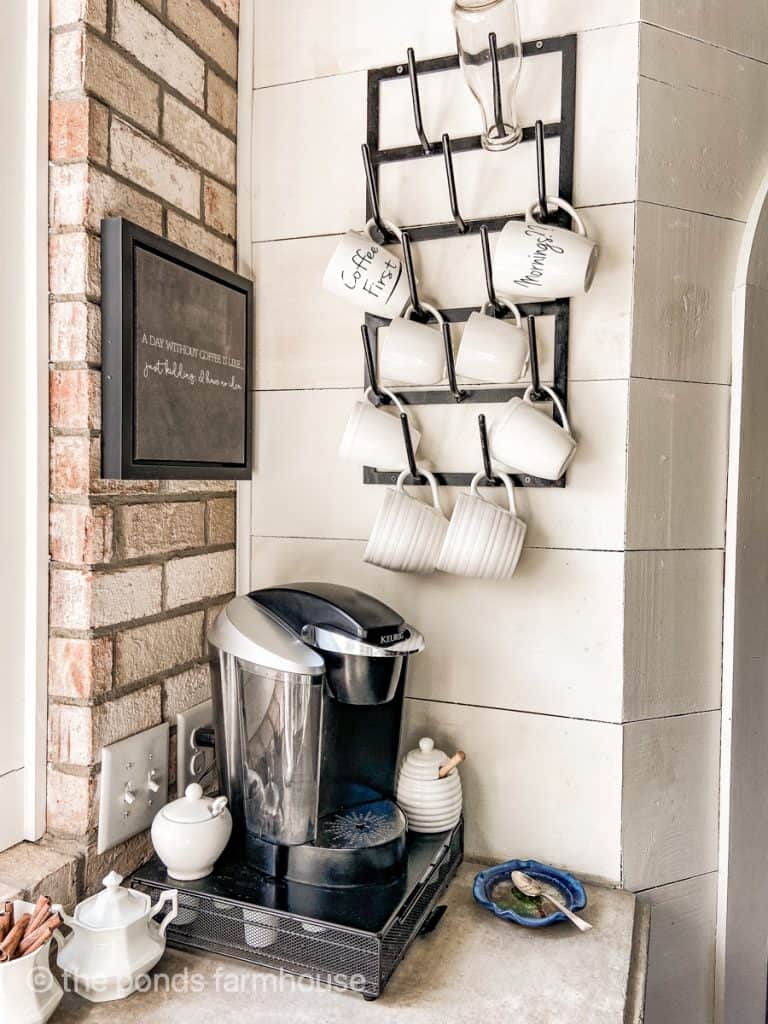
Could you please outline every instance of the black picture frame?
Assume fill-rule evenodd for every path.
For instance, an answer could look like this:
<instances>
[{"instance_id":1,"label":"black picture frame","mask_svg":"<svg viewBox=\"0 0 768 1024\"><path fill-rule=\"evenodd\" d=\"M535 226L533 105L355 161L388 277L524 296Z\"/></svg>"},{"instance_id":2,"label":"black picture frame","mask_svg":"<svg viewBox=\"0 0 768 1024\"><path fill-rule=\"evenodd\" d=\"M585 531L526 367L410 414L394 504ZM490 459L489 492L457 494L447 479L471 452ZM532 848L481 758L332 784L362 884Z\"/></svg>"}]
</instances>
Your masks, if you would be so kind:
<instances>
[{"instance_id":1,"label":"black picture frame","mask_svg":"<svg viewBox=\"0 0 768 1024\"><path fill-rule=\"evenodd\" d=\"M253 395L252 387L253 282L121 217L102 220L102 477L109 479L250 479L252 470ZM142 341L137 335L148 314L144 308L154 295L158 335L142 331ZM145 368L138 373L140 345L158 345L155 351L140 349ZM206 348L190 344L203 329ZM162 323L164 312L172 325L173 340ZM157 308L158 294L169 303ZM174 351L165 359L164 346ZM184 313L190 319L185 332ZM155 365L146 361L158 355ZM187 306L184 294L192 298Z\"/></svg>"}]
</instances>

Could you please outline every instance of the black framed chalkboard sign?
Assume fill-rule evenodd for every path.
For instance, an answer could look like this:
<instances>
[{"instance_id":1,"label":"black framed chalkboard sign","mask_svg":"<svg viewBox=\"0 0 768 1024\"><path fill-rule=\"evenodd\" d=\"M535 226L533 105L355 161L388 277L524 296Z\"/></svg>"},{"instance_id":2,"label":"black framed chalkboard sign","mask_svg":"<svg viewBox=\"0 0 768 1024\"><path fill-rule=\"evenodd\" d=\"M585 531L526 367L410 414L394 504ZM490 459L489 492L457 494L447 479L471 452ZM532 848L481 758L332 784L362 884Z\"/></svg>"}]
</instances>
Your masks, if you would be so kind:
<instances>
[{"instance_id":1,"label":"black framed chalkboard sign","mask_svg":"<svg viewBox=\"0 0 768 1024\"><path fill-rule=\"evenodd\" d=\"M136 479L248 479L251 474L252 431L251 346L253 319L253 289L251 281L119 217L102 220L102 473L105 478Z\"/></svg>"}]
</instances>

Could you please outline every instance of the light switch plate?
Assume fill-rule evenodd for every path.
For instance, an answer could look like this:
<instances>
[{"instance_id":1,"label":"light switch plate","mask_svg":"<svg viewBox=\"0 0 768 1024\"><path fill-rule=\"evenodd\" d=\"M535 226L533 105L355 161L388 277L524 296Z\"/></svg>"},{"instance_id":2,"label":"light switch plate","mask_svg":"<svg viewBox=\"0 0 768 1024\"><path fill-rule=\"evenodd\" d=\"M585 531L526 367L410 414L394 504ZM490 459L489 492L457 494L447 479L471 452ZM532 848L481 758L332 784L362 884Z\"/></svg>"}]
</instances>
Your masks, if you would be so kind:
<instances>
[{"instance_id":1,"label":"light switch plate","mask_svg":"<svg viewBox=\"0 0 768 1024\"><path fill-rule=\"evenodd\" d=\"M97 851L101 853L149 828L156 813L168 800L169 725L165 723L102 748L102 764L98 840Z\"/></svg>"},{"instance_id":2,"label":"light switch plate","mask_svg":"<svg viewBox=\"0 0 768 1024\"><path fill-rule=\"evenodd\" d=\"M213 727L213 703L209 700L178 714L177 719L177 783L178 795L182 796L190 783L198 782L211 766L215 758L215 751L211 748L197 748L193 742L193 736L196 729L206 727Z\"/></svg>"}]
</instances>

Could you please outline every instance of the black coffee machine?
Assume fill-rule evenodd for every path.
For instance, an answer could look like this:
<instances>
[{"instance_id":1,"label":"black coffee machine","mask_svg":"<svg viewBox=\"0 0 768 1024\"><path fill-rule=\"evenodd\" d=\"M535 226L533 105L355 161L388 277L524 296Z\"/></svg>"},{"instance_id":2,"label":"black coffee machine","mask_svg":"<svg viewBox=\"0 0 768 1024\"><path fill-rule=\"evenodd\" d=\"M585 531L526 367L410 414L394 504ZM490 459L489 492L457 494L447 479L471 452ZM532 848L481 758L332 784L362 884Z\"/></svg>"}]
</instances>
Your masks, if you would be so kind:
<instances>
[{"instance_id":1,"label":"black coffee machine","mask_svg":"<svg viewBox=\"0 0 768 1024\"><path fill-rule=\"evenodd\" d=\"M449 832L424 837L408 833L405 815L394 801L407 660L424 648L424 638L387 605L359 591L331 584L301 583L264 589L232 600L219 615L208 637L218 656L213 689L216 755L222 791L227 795L234 823L232 842L211 877L185 885L179 896L195 908L193 919L170 925L170 943L214 950L361 991L368 998L377 998L414 936L440 919L436 903L462 858L462 823ZM161 887L178 887L157 860L134 876L134 884L152 893ZM261 915L269 923L247 926Z\"/></svg>"}]
</instances>

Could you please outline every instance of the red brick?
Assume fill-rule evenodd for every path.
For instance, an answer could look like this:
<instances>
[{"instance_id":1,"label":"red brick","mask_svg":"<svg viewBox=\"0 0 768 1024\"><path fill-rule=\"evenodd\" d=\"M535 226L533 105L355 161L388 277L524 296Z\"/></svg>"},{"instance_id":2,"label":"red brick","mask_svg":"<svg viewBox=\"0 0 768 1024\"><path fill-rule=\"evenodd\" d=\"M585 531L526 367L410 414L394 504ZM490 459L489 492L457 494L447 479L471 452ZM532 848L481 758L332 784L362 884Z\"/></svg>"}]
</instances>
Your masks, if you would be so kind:
<instances>
[{"instance_id":1,"label":"red brick","mask_svg":"<svg viewBox=\"0 0 768 1024\"><path fill-rule=\"evenodd\" d=\"M53 504L50 510L50 556L55 561L73 564L92 564L108 562L112 556L113 517L112 509L106 506L65 505Z\"/></svg>"},{"instance_id":2,"label":"red brick","mask_svg":"<svg viewBox=\"0 0 768 1024\"><path fill-rule=\"evenodd\" d=\"M96 828L98 824L97 779L91 775L80 775L65 773L50 766L48 774L47 797L47 830L56 835L81 836Z\"/></svg>"},{"instance_id":3,"label":"red brick","mask_svg":"<svg viewBox=\"0 0 768 1024\"><path fill-rule=\"evenodd\" d=\"M134 558L205 546L205 507L202 502L174 502L168 503L129 505L121 506L117 511L117 526L118 550L121 558Z\"/></svg>"},{"instance_id":4,"label":"red brick","mask_svg":"<svg viewBox=\"0 0 768 1024\"><path fill-rule=\"evenodd\" d=\"M234 239L236 232L236 200L235 193L230 189L206 177L204 184L204 219L209 226L222 233Z\"/></svg>"},{"instance_id":5,"label":"red brick","mask_svg":"<svg viewBox=\"0 0 768 1024\"><path fill-rule=\"evenodd\" d=\"M80 300L74 301L53 302L50 307L50 354L52 362L98 362L100 358L100 343L101 321L100 309L97 305Z\"/></svg>"},{"instance_id":6,"label":"red brick","mask_svg":"<svg viewBox=\"0 0 768 1024\"><path fill-rule=\"evenodd\" d=\"M51 101L49 113L49 148L51 160L58 163L78 162L90 159L102 164L107 163L108 145L108 112L106 107L92 99L55 99Z\"/></svg>"},{"instance_id":7,"label":"red brick","mask_svg":"<svg viewBox=\"0 0 768 1024\"><path fill-rule=\"evenodd\" d=\"M82 436L57 436L52 439L50 455L50 480L51 490L54 495L84 495L88 493L92 455L91 450L92 446L90 438Z\"/></svg>"},{"instance_id":8,"label":"red brick","mask_svg":"<svg viewBox=\"0 0 768 1024\"><path fill-rule=\"evenodd\" d=\"M112 684L113 646L111 638L85 639L51 637L49 644L49 666L48 683L50 695L75 699L89 699L110 689Z\"/></svg>"},{"instance_id":9,"label":"red brick","mask_svg":"<svg viewBox=\"0 0 768 1024\"><path fill-rule=\"evenodd\" d=\"M86 295L91 298L98 299L100 295L100 248L97 240L89 236L84 231L50 236L49 242L49 288L53 295L72 296Z\"/></svg>"},{"instance_id":10,"label":"red brick","mask_svg":"<svg viewBox=\"0 0 768 1024\"><path fill-rule=\"evenodd\" d=\"M88 369L71 369L69 370L53 370L50 374L50 408L51 426L60 429L98 429L100 422L100 374L96 371Z\"/></svg>"}]
</instances>

